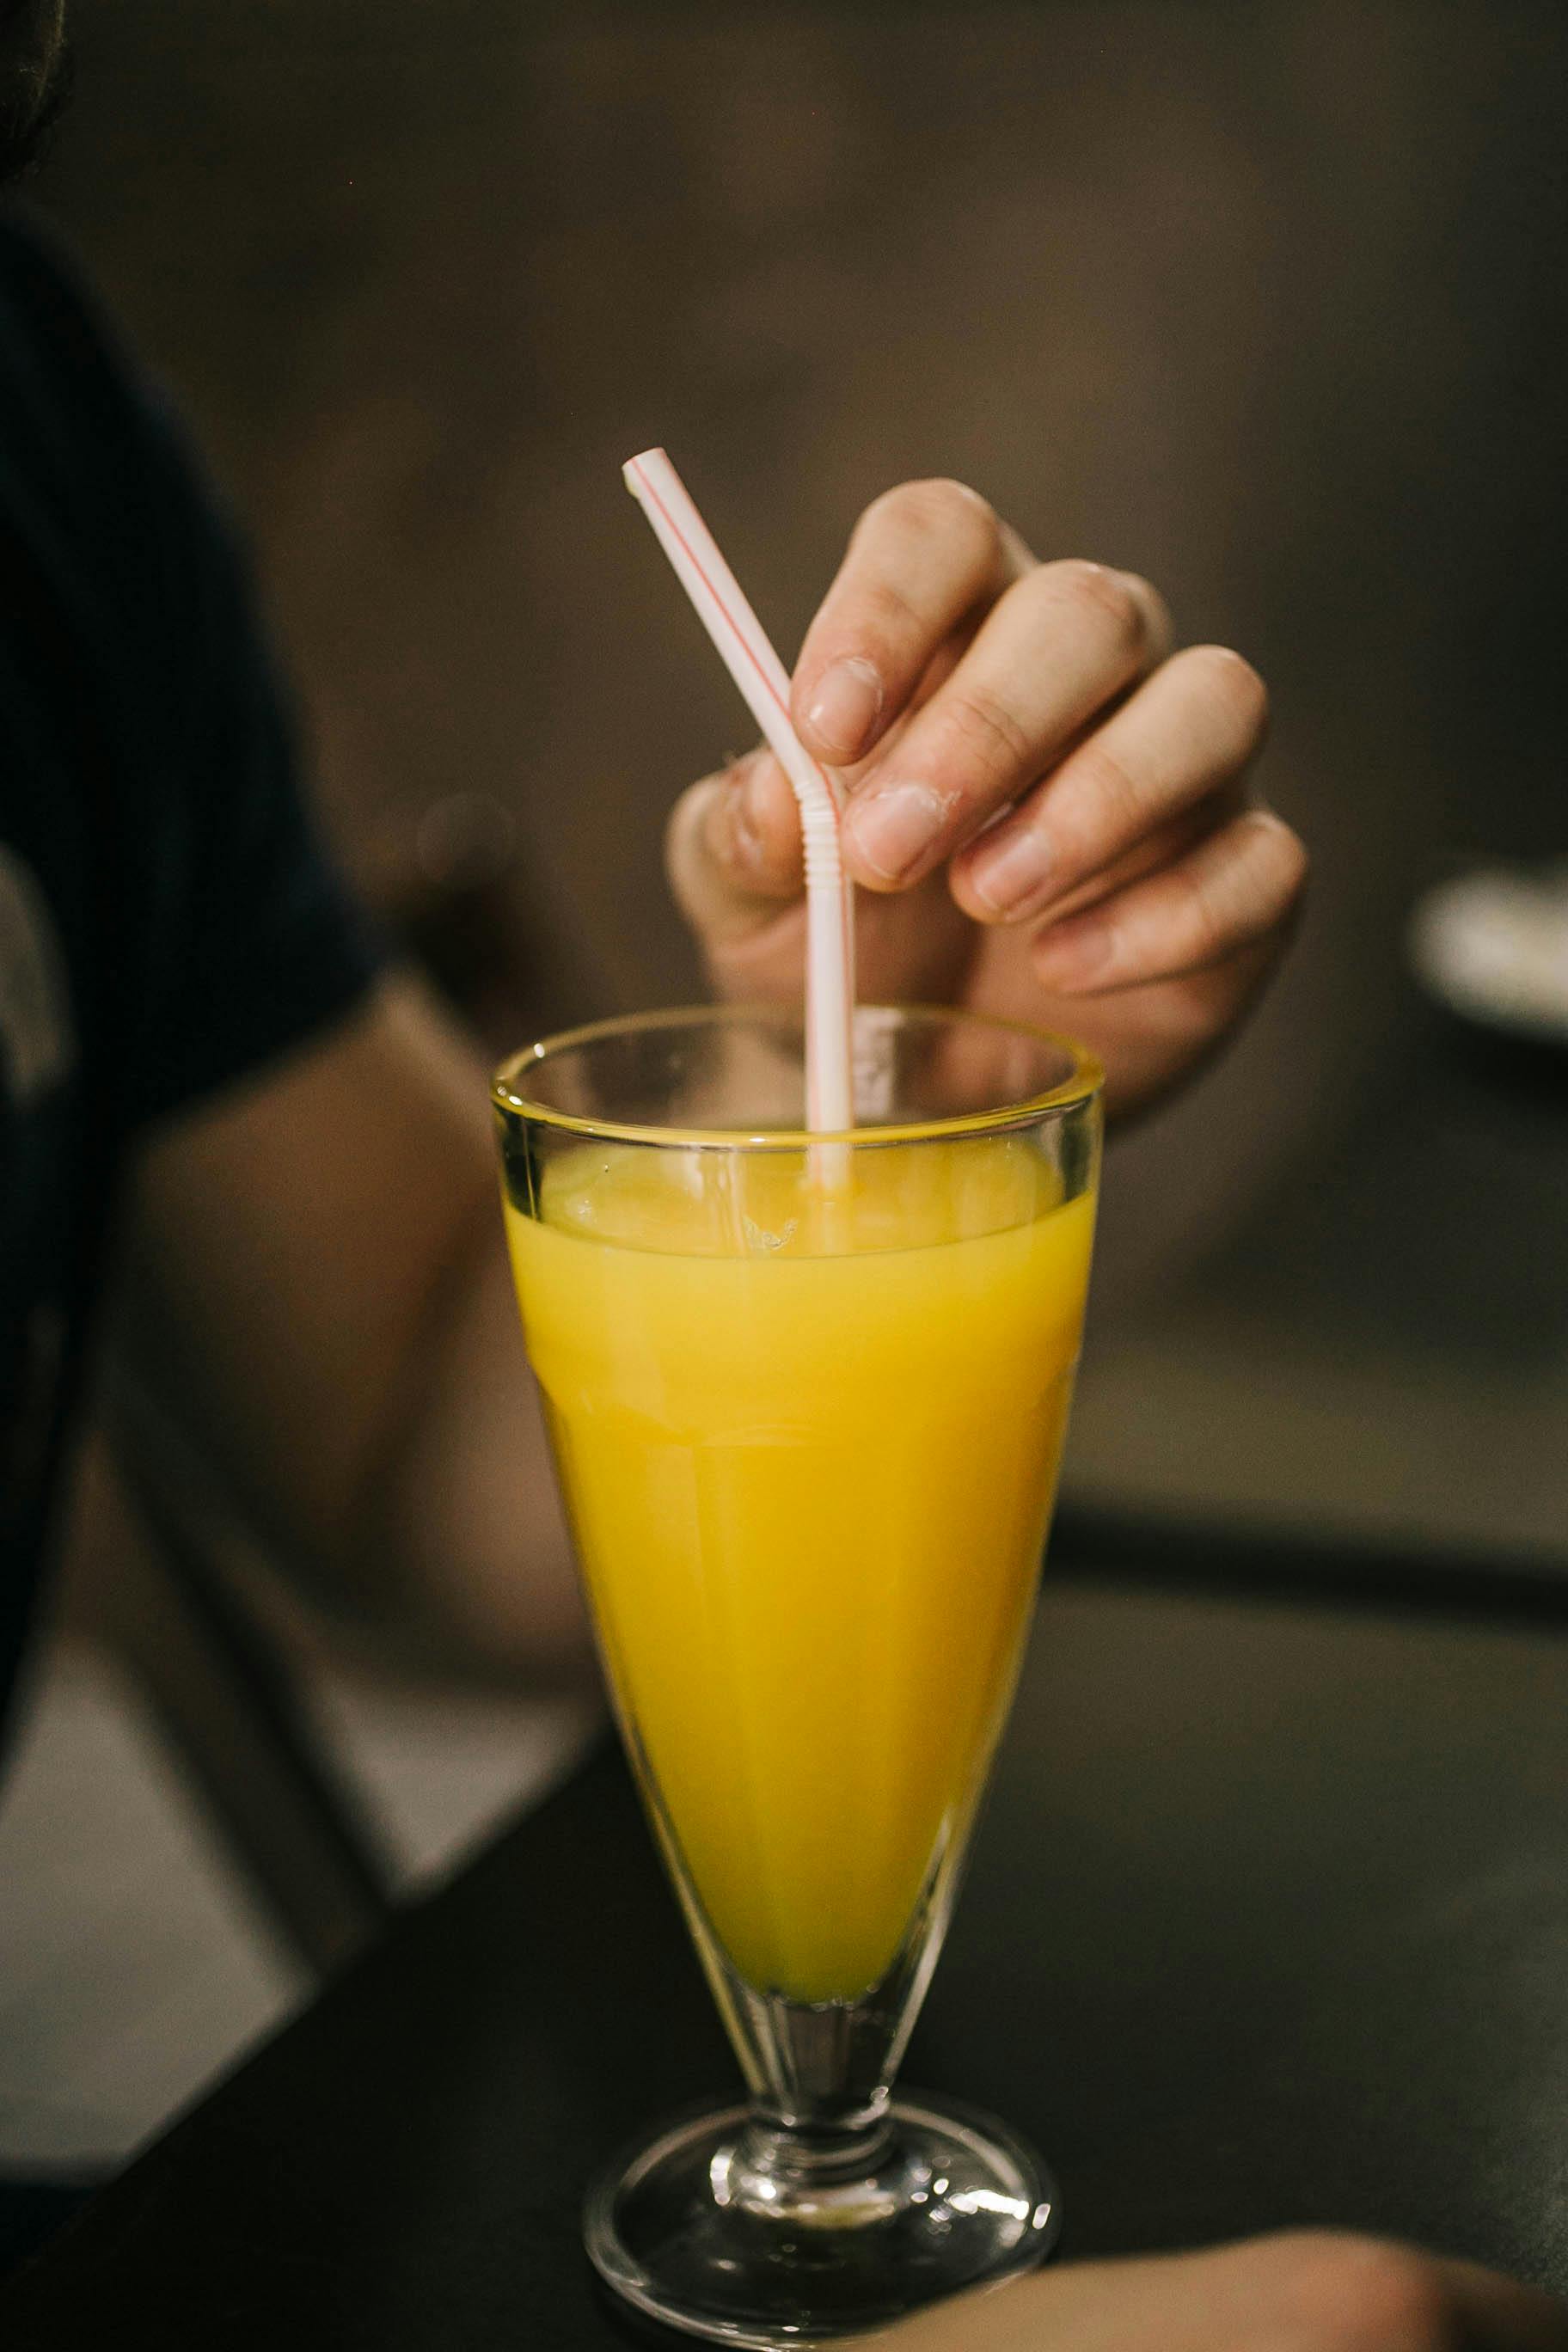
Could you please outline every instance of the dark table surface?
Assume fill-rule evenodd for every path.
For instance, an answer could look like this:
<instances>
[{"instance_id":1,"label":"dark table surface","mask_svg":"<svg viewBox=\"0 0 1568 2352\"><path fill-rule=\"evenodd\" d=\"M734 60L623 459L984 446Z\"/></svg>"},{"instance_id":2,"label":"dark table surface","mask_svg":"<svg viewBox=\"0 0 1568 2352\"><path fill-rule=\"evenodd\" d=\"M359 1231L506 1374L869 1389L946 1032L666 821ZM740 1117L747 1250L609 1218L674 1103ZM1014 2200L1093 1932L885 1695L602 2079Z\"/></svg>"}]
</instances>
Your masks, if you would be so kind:
<instances>
[{"instance_id":1,"label":"dark table surface","mask_svg":"<svg viewBox=\"0 0 1568 2352\"><path fill-rule=\"evenodd\" d=\"M971 1874L906 2077L994 2106L1035 2137L1063 2184L1066 2256L1176 2246L1297 2221L1356 2226L1431 2241L1568 2290L1568 1640L1552 1624L1059 1580L1049 1586ZM588 2170L642 2121L733 2083L733 2070L618 1759L606 1749L371 1954L136 2164L0 2297L0 2337L9 2352L104 2344L379 2352L552 2352L623 2341L579 2254L576 2210Z\"/></svg>"}]
</instances>

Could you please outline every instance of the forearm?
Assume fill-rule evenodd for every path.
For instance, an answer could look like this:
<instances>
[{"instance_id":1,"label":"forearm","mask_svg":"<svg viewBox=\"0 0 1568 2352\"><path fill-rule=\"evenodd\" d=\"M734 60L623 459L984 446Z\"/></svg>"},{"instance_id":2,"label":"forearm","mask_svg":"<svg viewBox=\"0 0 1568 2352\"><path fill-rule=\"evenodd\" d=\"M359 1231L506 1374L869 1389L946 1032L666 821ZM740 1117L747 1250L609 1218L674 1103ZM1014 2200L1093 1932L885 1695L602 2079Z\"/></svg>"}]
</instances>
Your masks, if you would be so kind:
<instances>
[{"instance_id":1,"label":"forearm","mask_svg":"<svg viewBox=\"0 0 1568 2352\"><path fill-rule=\"evenodd\" d=\"M536 1398L510 1291L482 1063L412 982L392 978L353 1021L180 1124L148 1148L132 1192L124 1353L132 1386L173 1441L177 1478L209 1488L329 1607L346 1608L408 1647L552 1679L584 1671L587 1650Z\"/></svg>"},{"instance_id":2,"label":"forearm","mask_svg":"<svg viewBox=\"0 0 1568 2352\"><path fill-rule=\"evenodd\" d=\"M389 1611L400 1629L468 1666L549 1683L586 1678L593 1672L590 1639L550 1457L538 1390L527 1367L493 1186L465 1223L431 1303L426 1329L411 1353L354 1500L344 1564L350 1589L379 1615Z\"/></svg>"}]
</instances>

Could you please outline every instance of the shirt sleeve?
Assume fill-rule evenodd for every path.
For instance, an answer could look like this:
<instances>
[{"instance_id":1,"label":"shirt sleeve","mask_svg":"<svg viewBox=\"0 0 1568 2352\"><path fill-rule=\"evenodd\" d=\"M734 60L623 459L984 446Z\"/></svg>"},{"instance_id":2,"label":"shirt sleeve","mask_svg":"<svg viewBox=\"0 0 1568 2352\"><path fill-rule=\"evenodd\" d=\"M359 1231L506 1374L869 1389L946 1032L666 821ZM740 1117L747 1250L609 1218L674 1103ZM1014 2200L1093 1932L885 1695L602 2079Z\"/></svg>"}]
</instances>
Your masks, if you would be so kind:
<instances>
[{"instance_id":1,"label":"shirt sleeve","mask_svg":"<svg viewBox=\"0 0 1568 2352\"><path fill-rule=\"evenodd\" d=\"M5 222L6 285L22 331L12 370L31 381L28 439L15 453L67 621L77 712L71 763L85 812L84 882L96 907L97 994L109 1008L94 1030L108 1053L106 1078L123 1133L165 1117L240 1079L343 1017L363 998L384 951L325 850L306 803L297 718L269 644L239 536L173 408L37 225Z\"/></svg>"},{"instance_id":2,"label":"shirt sleeve","mask_svg":"<svg viewBox=\"0 0 1568 2352\"><path fill-rule=\"evenodd\" d=\"M164 871L153 874L152 898L163 915L148 941L147 982L133 1060L135 1119L155 1120L233 1084L346 1015L363 998L382 957L378 940L324 849L304 798L297 715L264 630L248 570L214 494L185 462L178 431L167 426L164 462L171 473L167 518L178 536L165 652L172 664L173 724L163 736L174 772L158 794L169 815Z\"/></svg>"}]
</instances>

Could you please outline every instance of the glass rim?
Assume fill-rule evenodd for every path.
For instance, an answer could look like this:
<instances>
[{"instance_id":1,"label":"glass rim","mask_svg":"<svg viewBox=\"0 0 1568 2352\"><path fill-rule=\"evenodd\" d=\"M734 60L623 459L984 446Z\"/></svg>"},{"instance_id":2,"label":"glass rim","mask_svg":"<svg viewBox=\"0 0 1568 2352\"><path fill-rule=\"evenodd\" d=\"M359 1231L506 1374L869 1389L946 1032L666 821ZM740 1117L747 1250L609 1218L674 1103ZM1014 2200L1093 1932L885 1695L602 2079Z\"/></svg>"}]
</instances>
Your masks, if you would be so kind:
<instances>
[{"instance_id":1,"label":"glass rim","mask_svg":"<svg viewBox=\"0 0 1568 2352\"><path fill-rule=\"evenodd\" d=\"M978 1111L828 1132L804 1129L723 1129L632 1123L568 1112L531 1098L516 1083L523 1072L563 1053L609 1038L687 1027L712 1027L762 1021L776 1025L795 1018L787 1007L764 1003L726 1003L662 1009L608 1018L552 1034L510 1056L497 1070L491 1081L491 1103L503 1114L583 1138L675 1148L740 1150L801 1150L832 1144L864 1150L884 1144L943 1139L1009 1130L1045 1115L1089 1104L1104 1086L1104 1068L1096 1055L1062 1033L959 1007L914 1003L858 1005L856 1011L914 1014L928 1022L965 1024L1048 1045L1067 1055L1072 1066L1069 1075L1052 1088Z\"/></svg>"}]
</instances>

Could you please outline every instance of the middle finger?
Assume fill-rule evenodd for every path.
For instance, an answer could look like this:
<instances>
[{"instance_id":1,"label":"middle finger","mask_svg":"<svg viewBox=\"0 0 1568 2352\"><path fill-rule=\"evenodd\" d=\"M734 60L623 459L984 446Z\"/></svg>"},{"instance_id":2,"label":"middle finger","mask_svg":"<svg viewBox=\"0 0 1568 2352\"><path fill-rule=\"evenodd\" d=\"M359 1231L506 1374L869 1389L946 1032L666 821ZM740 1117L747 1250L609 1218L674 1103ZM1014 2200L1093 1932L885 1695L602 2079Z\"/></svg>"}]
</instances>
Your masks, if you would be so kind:
<instances>
[{"instance_id":1,"label":"middle finger","mask_svg":"<svg viewBox=\"0 0 1568 2352\"><path fill-rule=\"evenodd\" d=\"M857 785L846 817L845 844L855 877L875 888L900 888L921 878L1016 799L1105 704L1149 669L1163 652L1169 630L1163 605L1147 583L1096 564L1068 561L1038 566L1001 597L951 677L885 756L877 758Z\"/></svg>"}]
</instances>

